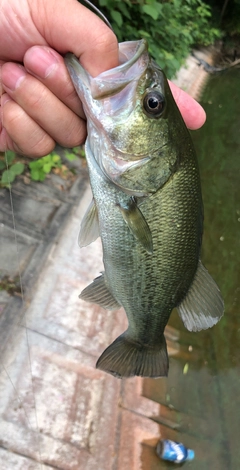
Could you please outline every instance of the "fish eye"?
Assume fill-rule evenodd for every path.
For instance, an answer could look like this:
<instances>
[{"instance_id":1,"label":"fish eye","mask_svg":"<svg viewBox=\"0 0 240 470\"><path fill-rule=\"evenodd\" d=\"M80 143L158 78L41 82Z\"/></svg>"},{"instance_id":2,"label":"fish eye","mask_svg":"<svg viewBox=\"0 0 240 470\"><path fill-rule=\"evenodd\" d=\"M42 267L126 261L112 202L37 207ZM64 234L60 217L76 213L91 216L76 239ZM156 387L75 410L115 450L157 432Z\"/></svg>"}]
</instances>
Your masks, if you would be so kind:
<instances>
[{"instance_id":1,"label":"fish eye","mask_svg":"<svg viewBox=\"0 0 240 470\"><path fill-rule=\"evenodd\" d=\"M144 96L143 103L144 110L145 112L149 117L156 118L160 117L165 107L165 99L163 95L160 92L156 91L150 91Z\"/></svg>"}]
</instances>

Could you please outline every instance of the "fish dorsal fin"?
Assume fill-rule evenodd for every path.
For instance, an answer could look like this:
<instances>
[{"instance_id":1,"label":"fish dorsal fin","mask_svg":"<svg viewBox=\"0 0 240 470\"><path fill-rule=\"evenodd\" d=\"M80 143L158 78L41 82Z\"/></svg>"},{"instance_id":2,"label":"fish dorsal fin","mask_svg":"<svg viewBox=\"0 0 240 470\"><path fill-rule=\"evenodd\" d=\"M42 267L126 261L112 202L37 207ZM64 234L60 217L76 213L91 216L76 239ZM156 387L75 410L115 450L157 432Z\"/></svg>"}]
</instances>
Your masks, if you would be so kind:
<instances>
[{"instance_id":1,"label":"fish dorsal fin","mask_svg":"<svg viewBox=\"0 0 240 470\"><path fill-rule=\"evenodd\" d=\"M217 285L200 261L192 284L185 298L177 308L180 316L186 328L190 331L199 331L203 329L208 329L217 323L223 315L224 309L224 303Z\"/></svg>"},{"instance_id":2,"label":"fish dorsal fin","mask_svg":"<svg viewBox=\"0 0 240 470\"><path fill-rule=\"evenodd\" d=\"M79 234L78 241L80 247L83 247L88 245L94 241L99 237L99 229L98 214L96 205L94 201L94 199L93 198L82 220Z\"/></svg>"},{"instance_id":3,"label":"fish dorsal fin","mask_svg":"<svg viewBox=\"0 0 240 470\"><path fill-rule=\"evenodd\" d=\"M153 250L152 234L148 225L142 213L138 207L133 197L131 197L126 205L120 204L119 205L123 218L132 233L136 239L145 249L148 253L152 254Z\"/></svg>"},{"instance_id":4,"label":"fish dorsal fin","mask_svg":"<svg viewBox=\"0 0 240 470\"><path fill-rule=\"evenodd\" d=\"M116 300L110 292L107 286L106 286L104 273L98 277L93 280L93 282L84 289L78 297L89 302L95 303L108 310L115 310L120 308L121 306Z\"/></svg>"}]
</instances>

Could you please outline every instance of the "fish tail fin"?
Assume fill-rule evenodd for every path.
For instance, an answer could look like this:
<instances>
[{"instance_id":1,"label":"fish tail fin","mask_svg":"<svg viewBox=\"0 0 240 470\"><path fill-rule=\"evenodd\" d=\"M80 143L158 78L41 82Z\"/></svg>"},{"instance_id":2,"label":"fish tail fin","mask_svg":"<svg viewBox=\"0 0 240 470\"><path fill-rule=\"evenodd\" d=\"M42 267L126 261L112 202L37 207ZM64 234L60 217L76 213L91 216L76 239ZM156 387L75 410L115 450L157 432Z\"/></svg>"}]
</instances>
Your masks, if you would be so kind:
<instances>
[{"instance_id":1,"label":"fish tail fin","mask_svg":"<svg viewBox=\"0 0 240 470\"><path fill-rule=\"evenodd\" d=\"M97 362L96 367L119 378L135 376L149 377L153 378L167 376L169 364L166 343L164 335L161 336L159 342L156 346L152 347L138 343L131 339L127 331L126 331L113 342L101 355Z\"/></svg>"}]
</instances>

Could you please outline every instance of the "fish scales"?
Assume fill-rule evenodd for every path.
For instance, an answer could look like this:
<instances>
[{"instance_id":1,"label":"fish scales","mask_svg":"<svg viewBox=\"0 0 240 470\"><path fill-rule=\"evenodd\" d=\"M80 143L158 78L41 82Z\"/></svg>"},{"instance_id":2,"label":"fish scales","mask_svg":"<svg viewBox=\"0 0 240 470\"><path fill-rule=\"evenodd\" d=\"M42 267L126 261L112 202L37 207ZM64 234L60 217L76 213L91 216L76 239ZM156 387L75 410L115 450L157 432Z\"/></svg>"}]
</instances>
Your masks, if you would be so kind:
<instances>
[{"instance_id":1,"label":"fish scales","mask_svg":"<svg viewBox=\"0 0 240 470\"><path fill-rule=\"evenodd\" d=\"M200 261L203 215L200 179L196 156L190 136L172 96L166 79L160 68L148 57L146 40L119 44L120 66L104 73L94 79L86 72L72 55L67 56L66 63L75 87L83 103L88 122L88 138L86 144L86 154L93 196L93 200L82 222L80 236L80 245L87 245L100 235L102 241L105 272L84 289L80 296L84 300L95 302L105 308L113 309L123 306L128 318L128 329L113 342L102 354L97 363L97 367L117 377L129 377L135 375L154 377L166 376L168 372L168 358L164 330L172 310L175 306L186 327L192 332L211 327L223 316L223 302L219 289Z\"/></svg>"},{"instance_id":2,"label":"fish scales","mask_svg":"<svg viewBox=\"0 0 240 470\"><path fill-rule=\"evenodd\" d=\"M137 243L125 223L117 206L118 203L128 199L128 197L110 184L95 170L89 166L92 183L93 193L98 209L101 228L101 236L103 247L103 258L106 269L107 284L112 294L125 309L132 329L136 336L136 340L150 344L158 343L159 337L163 332L171 311L185 296L193 279L198 263L202 231L201 216L201 200L198 189L199 183L198 174L195 170L196 163L185 161L183 166L170 179L160 191L143 201L140 205L141 211L145 217L152 233L153 241L153 255L148 254L141 245ZM189 224L189 212L193 218L192 228ZM185 174L188 170L188 185L187 187ZM146 328L151 325L151 330L146 335ZM185 170L187 163L190 168Z\"/></svg>"}]
</instances>

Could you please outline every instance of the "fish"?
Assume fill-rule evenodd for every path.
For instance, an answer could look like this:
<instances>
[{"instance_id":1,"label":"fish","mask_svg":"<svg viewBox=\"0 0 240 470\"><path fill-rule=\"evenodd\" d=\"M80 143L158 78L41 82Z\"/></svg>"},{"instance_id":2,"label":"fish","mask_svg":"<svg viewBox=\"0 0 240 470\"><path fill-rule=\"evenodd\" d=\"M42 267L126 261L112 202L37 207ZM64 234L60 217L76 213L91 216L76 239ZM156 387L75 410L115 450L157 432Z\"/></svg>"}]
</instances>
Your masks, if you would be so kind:
<instances>
[{"instance_id":1,"label":"fish","mask_svg":"<svg viewBox=\"0 0 240 470\"><path fill-rule=\"evenodd\" d=\"M82 300L95 303L106 309L115 310L123 306L128 319L128 328L105 349L97 361L96 367L118 378L137 376L157 378L168 376L169 362L164 331L172 311L176 307L185 326L190 332L209 328L216 324L223 315L224 305L220 290L202 263L200 257L203 228L203 208L199 170L195 150L188 130L173 97L165 74L149 55L147 41L143 40L119 43L119 65L93 78L82 66L73 54L68 53L64 60L75 88L82 102L87 121L88 136L85 145L85 150L93 199L82 221L79 238L79 246L87 246L100 236L102 244L104 271L79 295Z\"/></svg>"}]
</instances>

